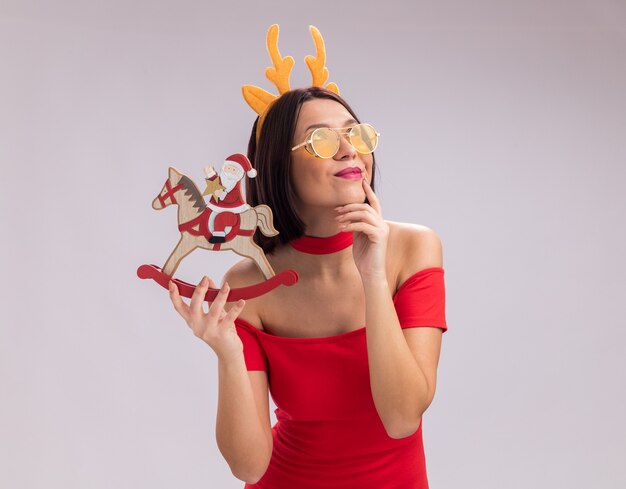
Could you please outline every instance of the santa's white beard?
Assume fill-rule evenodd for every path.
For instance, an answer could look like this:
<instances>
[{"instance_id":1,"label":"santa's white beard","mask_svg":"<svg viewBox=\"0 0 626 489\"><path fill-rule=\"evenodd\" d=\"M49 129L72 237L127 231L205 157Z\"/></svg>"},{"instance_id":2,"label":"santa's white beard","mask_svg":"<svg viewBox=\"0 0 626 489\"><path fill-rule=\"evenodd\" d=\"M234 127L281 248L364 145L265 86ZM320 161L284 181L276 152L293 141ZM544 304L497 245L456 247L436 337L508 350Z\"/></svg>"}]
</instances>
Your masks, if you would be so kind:
<instances>
[{"instance_id":1,"label":"santa's white beard","mask_svg":"<svg viewBox=\"0 0 626 489\"><path fill-rule=\"evenodd\" d=\"M243 174L236 174L228 173L222 170L220 173L220 180L221 184L225 187L225 192L227 193L231 191L237 183L243 176Z\"/></svg>"}]
</instances>

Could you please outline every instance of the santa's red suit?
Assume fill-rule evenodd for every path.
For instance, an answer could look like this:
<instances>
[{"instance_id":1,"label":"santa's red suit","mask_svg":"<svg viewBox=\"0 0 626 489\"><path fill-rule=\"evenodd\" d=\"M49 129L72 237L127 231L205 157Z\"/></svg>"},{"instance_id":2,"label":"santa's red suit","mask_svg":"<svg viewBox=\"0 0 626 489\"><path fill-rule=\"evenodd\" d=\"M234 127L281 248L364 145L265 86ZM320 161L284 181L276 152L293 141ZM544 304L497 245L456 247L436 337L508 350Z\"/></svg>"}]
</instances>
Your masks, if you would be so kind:
<instances>
[{"instance_id":1,"label":"santa's red suit","mask_svg":"<svg viewBox=\"0 0 626 489\"><path fill-rule=\"evenodd\" d=\"M244 170L250 178L256 177L256 171L252 168L248 159L243 154L235 154L226 159L225 163L239 168L243 171L241 177L229 191L218 198L213 194L210 199L207 205L212 211L209 220L209 229L211 233L220 236L225 236L232 228L238 224L238 219L236 215L250 208L250 206L245 201L241 187L241 182ZM216 173L206 178L212 182L218 178L218 174Z\"/></svg>"}]
</instances>

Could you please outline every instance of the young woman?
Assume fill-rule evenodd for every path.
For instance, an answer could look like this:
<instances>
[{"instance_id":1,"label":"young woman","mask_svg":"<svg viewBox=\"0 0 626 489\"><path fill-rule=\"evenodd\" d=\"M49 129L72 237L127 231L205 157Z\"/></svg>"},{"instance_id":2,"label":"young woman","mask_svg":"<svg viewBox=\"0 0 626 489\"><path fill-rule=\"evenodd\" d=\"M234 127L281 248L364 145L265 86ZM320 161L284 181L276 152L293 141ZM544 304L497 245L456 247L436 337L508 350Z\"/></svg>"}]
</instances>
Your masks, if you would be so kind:
<instances>
[{"instance_id":1,"label":"young woman","mask_svg":"<svg viewBox=\"0 0 626 489\"><path fill-rule=\"evenodd\" d=\"M385 221L379 201L374 192L375 149L379 135L370 125L362 125L348 104L338 95L319 87L287 91L268 108L257 142L257 120L251 134L248 156L258 173L254 180L247 180L250 205L268 204L274 212L274 224L281 234L271 238L255 235L275 272L296 269L300 280L292 287L280 287L258 298L238 302L225 312L227 291L265 280L255 263L245 258L227 272L220 292L205 314L201 303L208 286L217 287L207 276L201 281L189 305L182 301L175 287L169 289L175 307L197 336L204 340L218 355L219 394L216 433L219 448L235 476L246 483L245 488L343 488L428 488L422 436L422 416L434 398L442 334L447 330L441 244L437 235L425 226ZM275 403L277 421L272 427L269 412L269 391Z\"/></svg>"}]
</instances>

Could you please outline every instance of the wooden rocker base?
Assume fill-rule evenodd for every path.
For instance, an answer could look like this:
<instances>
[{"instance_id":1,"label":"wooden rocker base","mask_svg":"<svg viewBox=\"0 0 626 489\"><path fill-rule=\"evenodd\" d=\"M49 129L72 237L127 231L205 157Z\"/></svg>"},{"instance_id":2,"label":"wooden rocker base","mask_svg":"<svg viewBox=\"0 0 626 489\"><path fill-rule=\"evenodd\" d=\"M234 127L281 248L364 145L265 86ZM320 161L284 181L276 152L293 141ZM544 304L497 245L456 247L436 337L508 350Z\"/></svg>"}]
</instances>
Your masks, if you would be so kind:
<instances>
[{"instance_id":1,"label":"wooden rocker base","mask_svg":"<svg viewBox=\"0 0 626 489\"><path fill-rule=\"evenodd\" d=\"M267 280L250 286L230 290L227 300L227 302L232 302L242 299L249 299L257 297L269 292L277 287L281 285L290 286L295 284L299 278L296 271L290 269L279 273ZM177 285L180 295L190 299L195 290L196 286L175 278L170 277L162 272L161 268L153 264L144 264L137 268L137 276L142 279L152 279L167 290L170 279ZM205 296L204 301L213 302L220 289L209 288Z\"/></svg>"}]
</instances>

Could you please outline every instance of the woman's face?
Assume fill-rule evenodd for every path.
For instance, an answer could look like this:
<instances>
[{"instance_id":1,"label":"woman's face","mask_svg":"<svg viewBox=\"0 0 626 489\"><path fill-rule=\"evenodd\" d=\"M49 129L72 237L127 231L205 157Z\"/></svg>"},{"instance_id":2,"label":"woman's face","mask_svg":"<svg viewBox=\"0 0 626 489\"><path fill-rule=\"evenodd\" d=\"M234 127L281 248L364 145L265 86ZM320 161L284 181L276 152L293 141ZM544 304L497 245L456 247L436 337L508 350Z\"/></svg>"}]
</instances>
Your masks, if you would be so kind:
<instances>
[{"instance_id":1,"label":"woman's face","mask_svg":"<svg viewBox=\"0 0 626 489\"><path fill-rule=\"evenodd\" d=\"M362 186L362 178L371 183L373 159L372 154L359 154L348 141L346 136L342 136L338 152L331 158L323 159L310 154L303 146L291 152L292 162L291 181L296 194L296 200L299 212L309 207L317 207L332 208L350 203L364 203L366 196ZM314 99L303 103L296 126L292 147L304 142L316 127L344 128L353 126L357 123L345 107L336 101L328 99ZM360 178L344 178L335 175L348 167L355 167L363 171Z\"/></svg>"}]
</instances>

